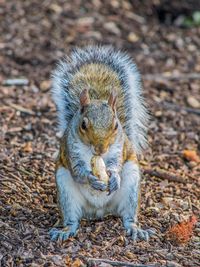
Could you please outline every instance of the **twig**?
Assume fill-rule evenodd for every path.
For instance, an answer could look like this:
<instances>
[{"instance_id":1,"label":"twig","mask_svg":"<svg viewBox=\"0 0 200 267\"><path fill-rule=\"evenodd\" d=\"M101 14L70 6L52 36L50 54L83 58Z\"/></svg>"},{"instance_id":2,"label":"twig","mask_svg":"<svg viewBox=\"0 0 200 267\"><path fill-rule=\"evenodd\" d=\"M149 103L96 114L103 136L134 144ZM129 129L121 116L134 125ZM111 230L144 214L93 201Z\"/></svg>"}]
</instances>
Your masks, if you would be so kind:
<instances>
[{"instance_id":1,"label":"twig","mask_svg":"<svg viewBox=\"0 0 200 267\"><path fill-rule=\"evenodd\" d=\"M86 261L88 261L88 263L93 263L91 262L100 263L102 262L107 263L113 266L120 266L135 267L158 267L158 265L152 264L154 265L150 264L146 265L147 264L136 264L127 262L115 261L104 259L90 258Z\"/></svg>"},{"instance_id":2,"label":"twig","mask_svg":"<svg viewBox=\"0 0 200 267\"><path fill-rule=\"evenodd\" d=\"M8 184L3 182L2 180L1 183L1 184L6 187L10 189L11 189L11 193L15 192L16 193L24 199L27 200L27 197L26 197L22 194L16 189L12 186L8 185Z\"/></svg>"},{"instance_id":3,"label":"twig","mask_svg":"<svg viewBox=\"0 0 200 267\"><path fill-rule=\"evenodd\" d=\"M109 243L105 246L104 246L102 250L105 251L108 247L112 247L114 244L118 239L118 238L119 237L115 238Z\"/></svg>"},{"instance_id":4,"label":"twig","mask_svg":"<svg viewBox=\"0 0 200 267\"><path fill-rule=\"evenodd\" d=\"M148 169L144 169L143 172L145 174L147 174L151 176L155 176L162 179L166 179L170 181L177 182L181 183L186 184L186 181L181 177L175 175L175 174L164 172L166 171L154 170Z\"/></svg>"},{"instance_id":5,"label":"twig","mask_svg":"<svg viewBox=\"0 0 200 267\"><path fill-rule=\"evenodd\" d=\"M9 229L10 230L14 230L16 233L16 229L12 227L7 223L6 223L1 220L0 221L0 228L3 227L1 228L5 227ZM3 236L7 239L9 237ZM3 235L2 232L1 234Z\"/></svg>"},{"instance_id":6,"label":"twig","mask_svg":"<svg viewBox=\"0 0 200 267\"><path fill-rule=\"evenodd\" d=\"M28 171L22 167L18 168L15 168L17 171L22 172L22 173L31 177L34 178L36 177L36 174Z\"/></svg>"},{"instance_id":7,"label":"twig","mask_svg":"<svg viewBox=\"0 0 200 267\"><path fill-rule=\"evenodd\" d=\"M8 79L3 81L3 85L6 86L15 86L13 85L18 86L24 86L29 84L29 80L25 78L18 78L14 79Z\"/></svg>"},{"instance_id":8,"label":"twig","mask_svg":"<svg viewBox=\"0 0 200 267\"><path fill-rule=\"evenodd\" d=\"M143 78L143 79L151 81L159 81L176 80L196 80L194 79L200 80L200 73L189 73L171 74L158 73L154 74L147 74L142 76Z\"/></svg>"},{"instance_id":9,"label":"twig","mask_svg":"<svg viewBox=\"0 0 200 267\"><path fill-rule=\"evenodd\" d=\"M139 15L132 12L131 12L127 14L127 17L131 19L136 21L137 22L141 24L143 24L147 21L144 19L144 17L139 16Z\"/></svg>"},{"instance_id":10,"label":"twig","mask_svg":"<svg viewBox=\"0 0 200 267\"><path fill-rule=\"evenodd\" d=\"M12 103L7 103L9 106L21 112L26 113L30 115L35 115L35 112L31 111L33 110L28 109L16 104Z\"/></svg>"},{"instance_id":11,"label":"twig","mask_svg":"<svg viewBox=\"0 0 200 267\"><path fill-rule=\"evenodd\" d=\"M29 193L31 192L31 190L29 186L22 180L24 179L19 178L17 175L13 174L13 172L4 166L2 167L8 171L10 176L12 176L15 180L15 181L19 180L17 181L26 188Z\"/></svg>"},{"instance_id":12,"label":"twig","mask_svg":"<svg viewBox=\"0 0 200 267\"><path fill-rule=\"evenodd\" d=\"M11 110L12 112L12 108L7 106L1 106L0 108L0 112L5 112L7 110Z\"/></svg>"},{"instance_id":13,"label":"twig","mask_svg":"<svg viewBox=\"0 0 200 267\"><path fill-rule=\"evenodd\" d=\"M165 102L161 103L163 107L168 109L172 109L176 111L185 111L189 113L194 113L192 114L200 115L200 109L196 109L187 107L180 106L176 104L164 101Z\"/></svg>"},{"instance_id":14,"label":"twig","mask_svg":"<svg viewBox=\"0 0 200 267\"><path fill-rule=\"evenodd\" d=\"M21 185L25 186L29 193L32 192L29 190L31 189L27 187L24 183L20 183L19 181L14 180L11 178L1 178L1 182L9 182L13 184L14 183L16 185Z\"/></svg>"}]
</instances>

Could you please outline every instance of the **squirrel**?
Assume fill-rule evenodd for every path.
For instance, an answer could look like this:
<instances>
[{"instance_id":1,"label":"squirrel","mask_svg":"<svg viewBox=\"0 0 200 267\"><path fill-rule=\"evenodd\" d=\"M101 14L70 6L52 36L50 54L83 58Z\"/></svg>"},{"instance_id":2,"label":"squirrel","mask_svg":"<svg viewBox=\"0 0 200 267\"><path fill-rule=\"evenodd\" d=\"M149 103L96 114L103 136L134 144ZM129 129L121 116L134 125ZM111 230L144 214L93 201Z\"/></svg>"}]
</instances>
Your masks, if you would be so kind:
<instances>
[{"instance_id":1,"label":"squirrel","mask_svg":"<svg viewBox=\"0 0 200 267\"><path fill-rule=\"evenodd\" d=\"M88 46L84 48L77 48L72 52L70 57L60 61L52 76L52 96L57 108L59 123L59 129L62 133L60 140L60 148L58 157L56 161L56 181L58 202L62 219L62 228L51 228L50 233L51 239L64 241L69 238L76 235L81 218L92 219L98 219L110 214L120 216L127 233L135 240L147 240L155 232L151 229L144 230L138 227L137 216L139 206L140 190L140 171L137 158L147 144L146 137L148 121L148 113L142 93L140 75L135 64L126 53L116 50L111 46ZM103 158L109 179L108 184L103 183L93 173L91 167L91 159L96 154Z\"/></svg>"}]
</instances>

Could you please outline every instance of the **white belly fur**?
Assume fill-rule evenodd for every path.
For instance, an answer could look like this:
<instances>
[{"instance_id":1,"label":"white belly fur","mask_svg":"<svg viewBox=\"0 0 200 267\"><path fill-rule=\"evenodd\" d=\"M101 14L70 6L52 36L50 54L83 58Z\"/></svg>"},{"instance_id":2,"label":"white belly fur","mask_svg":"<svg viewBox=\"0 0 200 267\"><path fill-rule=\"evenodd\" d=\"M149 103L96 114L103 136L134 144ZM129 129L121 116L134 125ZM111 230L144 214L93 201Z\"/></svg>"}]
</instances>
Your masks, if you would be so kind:
<instances>
[{"instance_id":1,"label":"white belly fur","mask_svg":"<svg viewBox=\"0 0 200 267\"><path fill-rule=\"evenodd\" d=\"M76 184L78 186L80 193L84 199L85 199L88 204L84 212L86 217L95 217L99 218L104 216L107 213L108 209L109 203L113 197L116 193L117 192L115 192L110 195L108 195L108 191L103 192L92 189L90 185ZM83 155L84 161L89 171L90 169L91 171L91 160L92 156L94 156L92 149L88 149L88 146L87 146L81 142L79 144L80 151L81 151ZM105 162L108 155L108 152L101 156L103 157L103 158Z\"/></svg>"},{"instance_id":2,"label":"white belly fur","mask_svg":"<svg viewBox=\"0 0 200 267\"><path fill-rule=\"evenodd\" d=\"M112 199L113 195L114 194L108 195L108 191L105 191L103 192L92 189L90 185L80 185L79 188L80 192L84 198L88 201L91 206L93 206L98 209L99 208L105 207L109 202Z\"/></svg>"}]
</instances>

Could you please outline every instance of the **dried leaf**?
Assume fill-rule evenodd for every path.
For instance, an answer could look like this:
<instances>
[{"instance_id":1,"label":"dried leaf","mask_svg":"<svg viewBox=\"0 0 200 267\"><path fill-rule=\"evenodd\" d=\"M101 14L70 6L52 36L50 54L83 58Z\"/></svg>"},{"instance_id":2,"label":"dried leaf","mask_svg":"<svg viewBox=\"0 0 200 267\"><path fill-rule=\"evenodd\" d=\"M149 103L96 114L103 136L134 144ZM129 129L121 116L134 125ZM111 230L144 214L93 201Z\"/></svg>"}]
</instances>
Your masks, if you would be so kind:
<instances>
[{"instance_id":1,"label":"dried leaf","mask_svg":"<svg viewBox=\"0 0 200 267\"><path fill-rule=\"evenodd\" d=\"M183 157L189 161L200 162L200 157L198 156L196 151L194 150L184 150L183 153Z\"/></svg>"},{"instance_id":2,"label":"dried leaf","mask_svg":"<svg viewBox=\"0 0 200 267\"><path fill-rule=\"evenodd\" d=\"M79 259L78 258L76 259L75 260L72 264L71 266L74 267L79 267L83 266L83 262Z\"/></svg>"},{"instance_id":3,"label":"dried leaf","mask_svg":"<svg viewBox=\"0 0 200 267\"><path fill-rule=\"evenodd\" d=\"M32 147L32 143L30 142L28 142L24 145L23 150L25 152L31 153L33 151Z\"/></svg>"},{"instance_id":4,"label":"dried leaf","mask_svg":"<svg viewBox=\"0 0 200 267\"><path fill-rule=\"evenodd\" d=\"M65 262L66 266L71 266L72 265L72 261L70 257L68 256L66 256Z\"/></svg>"}]
</instances>

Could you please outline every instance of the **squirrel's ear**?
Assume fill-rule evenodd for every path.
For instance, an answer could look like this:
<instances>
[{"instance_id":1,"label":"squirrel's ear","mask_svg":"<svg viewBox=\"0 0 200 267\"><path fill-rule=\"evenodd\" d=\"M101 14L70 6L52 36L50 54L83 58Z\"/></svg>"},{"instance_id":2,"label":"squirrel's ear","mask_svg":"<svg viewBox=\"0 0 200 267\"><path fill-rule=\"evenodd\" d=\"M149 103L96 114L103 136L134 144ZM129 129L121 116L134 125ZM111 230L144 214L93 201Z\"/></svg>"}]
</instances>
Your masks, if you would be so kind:
<instances>
[{"instance_id":1,"label":"squirrel's ear","mask_svg":"<svg viewBox=\"0 0 200 267\"><path fill-rule=\"evenodd\" d=\"M108 101L108 103L112 108L114 111L116 107L117 96L117 92L114 90L113 90L110 95Z\"/></svg>"},{"instance_id":2,"label":"squirrel's ear","mask_svg":"<svg viewBox=\"0 0 200 267\"><path fill-rule=\"evenodd\" d=\"M85 89L81 92L80 97L80 101L81 107L83 107L90 104L90 99L88 91L88 89Z\"/></svg>"}]
</instances>

